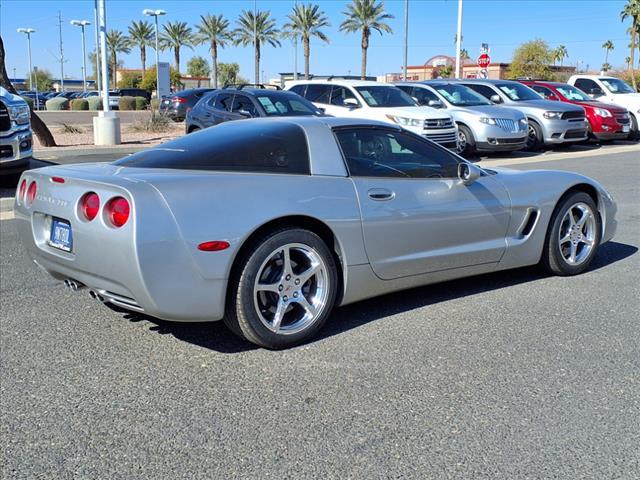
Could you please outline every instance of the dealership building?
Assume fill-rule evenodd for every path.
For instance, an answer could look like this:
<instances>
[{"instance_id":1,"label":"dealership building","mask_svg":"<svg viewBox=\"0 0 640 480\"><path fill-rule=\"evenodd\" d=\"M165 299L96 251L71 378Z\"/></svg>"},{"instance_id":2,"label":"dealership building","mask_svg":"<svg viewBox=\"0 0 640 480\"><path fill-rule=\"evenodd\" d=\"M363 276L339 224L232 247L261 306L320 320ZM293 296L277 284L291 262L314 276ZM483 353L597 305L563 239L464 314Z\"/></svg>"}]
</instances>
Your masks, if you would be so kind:
<instances>
[{"instance_id":1,"label":"dealership building","mask_svg":"<svg viewBox=\"0 0 640 480\"><path fill-rule=\"evenodd\" d=\"M434 79L442 77L441 71L450 67L455 71L455 58L445 55L438 55L428 59L424 64L407 66L407 81L418 81ZM511 63L491 62L487 68L487 78L494 79L504 79L508 78L508 71ZM481 68L475 63L467 59L462 67L461 78L476 78L480 77ZM388 82L403 81L403 73L389 73L378 78L378 81ZM549 66L554 73L565 73L568 75L574 74L576 69L571 66Z\"/></svg>"}]
</instances>

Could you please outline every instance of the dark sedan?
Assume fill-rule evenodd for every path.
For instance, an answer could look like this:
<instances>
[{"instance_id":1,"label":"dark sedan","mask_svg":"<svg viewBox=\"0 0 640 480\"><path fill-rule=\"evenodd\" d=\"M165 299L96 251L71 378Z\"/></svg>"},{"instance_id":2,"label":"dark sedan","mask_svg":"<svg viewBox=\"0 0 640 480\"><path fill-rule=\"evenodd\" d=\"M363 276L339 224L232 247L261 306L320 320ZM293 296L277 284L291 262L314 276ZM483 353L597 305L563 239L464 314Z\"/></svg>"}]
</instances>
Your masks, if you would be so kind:
<instances>
[{"instance_id":1,"label":"dark sedan","mask_svg":"<svg viewBox=\"0 0 640 480\"><path fill-rule=\"evenodd\" d=\"M187 114L185 129L188 134L192 132L228 121L257 117L288 116L324 116L323 111L304 98L293 92L260 88L244 88L226 88L206 96Z\"/></svg>"},{"instance_id":2,"label":"dark sedan","mask_svg":"<svg viewBox=\"0 0 640 480\"><path fill-rule=\"evenodd\" d=\"M188 111L193 108L204 95L215 90L211 88L196 88L181 91L175 93L170 96L163 97L160 106L160 112L164 114L176 122L180 122L184 120Z\"/></svg>"}]
</instances>

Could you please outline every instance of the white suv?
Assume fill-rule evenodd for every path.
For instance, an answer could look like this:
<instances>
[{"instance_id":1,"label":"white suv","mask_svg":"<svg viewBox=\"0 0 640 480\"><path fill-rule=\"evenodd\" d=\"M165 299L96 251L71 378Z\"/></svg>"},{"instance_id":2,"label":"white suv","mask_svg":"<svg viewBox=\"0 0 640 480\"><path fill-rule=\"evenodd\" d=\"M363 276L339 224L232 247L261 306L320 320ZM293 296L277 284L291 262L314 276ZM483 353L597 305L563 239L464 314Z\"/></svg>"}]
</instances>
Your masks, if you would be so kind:
<instances>
[{"instance_id":1,"label":"white suv","mask_svg":"<svg viewBox=\"0 0 640 480\"><path fill-rule=\"evenodd\" d=\"M371 119L399 125L408 130L448 148L457 148L457 126L450 115L432 108L419 106L415 100L397 87L372 81L338 80L310 80L287 82L286 89L301 95L332 116Z\"/></svg>"},{"instance_id":2,"label":"white suv","mask_svg":"<svg viewBox=\"0 0 640 480\"><path fill-rule=\"evenodd\" d=\"M638 136L640 113L640 93L635 92L634 89L622 80L616 77L595 75L575 75L570 77L567 83L576 87L584 92L592 98L606 103L615 104L625 108L629 111L631 120L631 131L629 136L632 140Z\"/></svg>"}]
</instances>

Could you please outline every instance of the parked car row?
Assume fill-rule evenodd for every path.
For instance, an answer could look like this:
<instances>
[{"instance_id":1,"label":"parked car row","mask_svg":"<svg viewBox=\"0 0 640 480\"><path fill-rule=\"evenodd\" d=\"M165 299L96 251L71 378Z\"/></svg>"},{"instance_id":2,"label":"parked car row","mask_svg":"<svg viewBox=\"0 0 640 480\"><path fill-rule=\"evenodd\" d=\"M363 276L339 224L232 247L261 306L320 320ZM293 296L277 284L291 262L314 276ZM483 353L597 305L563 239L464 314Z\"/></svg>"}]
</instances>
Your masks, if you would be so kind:
<instances>
[{"instance_id":1,"label":"parked car row","mask_svg":"<svg viewBox=\"0 0 640 480\"><path fill-rule=\"evenodd\" d=\"M13 94L0 86L0 174L14 173L16 171L22 170L32 156L32 136L30 120L30 109L25 100L19 96Z\"/></svg>"},{"instance_id":2,"label":"parked car row","mask_svg":"<svg viewBox=\"0 0 640 480\"><path fill-rule=\"evenodd\" d=\"M569 144L583 142L589 139L612 140L635 138L638 133L638 123L635 115L640 107L640 100L625 83L612 77L599 77L602 83L590 88L590 95L570 83L596 80L575 76L568 85L556 82L465 79L456 80L442 79L419 82L399 82L392 84L334 78L288 82L284 91L269 90L261 85L233 86L219 90L203 89L188 90L164 99L161 104L161 110L176 121L186 119L185 132L189 133L228 121L254 117L308 115L325 115L376 120L400 126L466 156L481 152L506 152L524 149L536 150L546 145ZM631 113L625 108L593 99L595 95L605 98L601 93L612 85L615 91L615 100L620 101L621 94L628 105L635 109Z\"/></svg>"}]
</instances>

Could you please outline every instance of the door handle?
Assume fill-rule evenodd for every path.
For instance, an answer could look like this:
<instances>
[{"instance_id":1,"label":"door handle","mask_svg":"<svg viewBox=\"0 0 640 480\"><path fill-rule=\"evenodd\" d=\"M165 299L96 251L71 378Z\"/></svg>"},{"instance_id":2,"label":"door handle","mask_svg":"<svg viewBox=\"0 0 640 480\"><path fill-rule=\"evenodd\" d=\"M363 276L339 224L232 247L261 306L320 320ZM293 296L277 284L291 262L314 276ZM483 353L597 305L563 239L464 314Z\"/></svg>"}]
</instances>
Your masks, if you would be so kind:
<instances>
[{"instance_id":1,"label":"door handle","mask_svg":"<svg viewBox=\"0 0 640 480\"><path fill-rule=\"evenodd\" d=\"M368 189L368 194L369 198L375 201L386 201L391 200L395 198L395 194L393 191L383 188L374 188L369 190Z\"/></svg>"}]
</instances>

